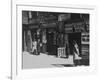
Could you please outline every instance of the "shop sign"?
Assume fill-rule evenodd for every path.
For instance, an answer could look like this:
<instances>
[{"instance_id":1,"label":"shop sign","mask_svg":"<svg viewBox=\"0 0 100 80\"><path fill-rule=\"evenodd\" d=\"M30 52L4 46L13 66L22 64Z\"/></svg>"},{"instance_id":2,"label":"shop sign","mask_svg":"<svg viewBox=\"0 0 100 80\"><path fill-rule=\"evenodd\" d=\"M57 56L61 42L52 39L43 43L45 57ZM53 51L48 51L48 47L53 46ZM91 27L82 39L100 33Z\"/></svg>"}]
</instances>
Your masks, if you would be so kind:
<instances>
[{"instance_id":1,"label":"shop sign","mask_svg":"<svg viewBox=\"0 0 100 80\"><path fill-rule=\"evenodd\" d=\"M80 31L84 32L85 30L85 25L82 23L74 23L72 24L66 24L65 27L65 31L69 31L73 30L74 27L75 31L76 32L82 32ZM89 30L88 27L88 23L86 26L87 30Z\"/></svg>"},{"instance_id":2,"label":"shop sign","mask_svg":"<svg viewBox=\"0 0 100 80\"><path fill-rule=\"evenodd\" d=\"M58 21L65 21L71 18L71 14L60 14L58 17Z\"/></svg>"}]
</instances>

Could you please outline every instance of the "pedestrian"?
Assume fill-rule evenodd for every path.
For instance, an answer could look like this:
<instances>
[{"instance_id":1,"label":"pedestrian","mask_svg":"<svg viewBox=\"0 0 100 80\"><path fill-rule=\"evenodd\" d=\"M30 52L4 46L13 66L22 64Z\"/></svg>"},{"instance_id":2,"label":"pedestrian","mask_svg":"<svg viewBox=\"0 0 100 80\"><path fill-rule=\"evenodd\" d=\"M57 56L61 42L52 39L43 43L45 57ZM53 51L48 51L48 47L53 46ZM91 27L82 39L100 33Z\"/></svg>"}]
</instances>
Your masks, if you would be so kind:
<instances>
[{"instance_id":1,"label":"pedestrian","mask_svg":"<svg viewBox=\"0 0 100 80\"><path fill-rule=\"evenodd\" d=\"M37 43L35 39L34 40L32 44L33 44L33 50L32 48L33 54L37 55Z\"/></svg>"},{"instance_id":2,"label":"pedestrian","mask_svg":"<svg viewBox=\"0 0 100 80\"><path fill-rule=\"evenodd\" d=\"M75 66L77 65L81 65L80 64L81 57L78 55L80 55L79 51L79 47L76 41L74 39L73 44L73 50L74 62Z\"/></svg>"}]
</instances>

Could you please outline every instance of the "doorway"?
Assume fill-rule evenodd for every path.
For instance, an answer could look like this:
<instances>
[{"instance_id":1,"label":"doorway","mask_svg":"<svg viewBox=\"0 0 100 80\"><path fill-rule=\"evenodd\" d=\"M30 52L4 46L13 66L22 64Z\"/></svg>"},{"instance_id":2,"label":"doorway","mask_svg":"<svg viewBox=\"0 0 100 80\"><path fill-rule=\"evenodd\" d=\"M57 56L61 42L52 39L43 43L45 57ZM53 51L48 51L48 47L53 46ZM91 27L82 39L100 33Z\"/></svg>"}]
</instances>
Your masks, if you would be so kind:
<instances>
[{"instance_id":1,"label":"doorway","mask_svg":"<svg viewBox=\"0 0 100 80\"><path fill-rule=\"evenodd\" d=\"M81 57L81 33L68 33L68 39L70 51L70 53L68 54L73 55L73 42L74 40L77 44L79 48L79 54Z\"/></svg>"},{"instance_id":2,"label":"doorway","mask_svg":"<svg viewBox=\"0 0 100 80\"><path fill-rule=\"evenodd\" d=\"M56 34L55 36L56 32L54 28L52 28L54 29L50 28L48 29L47 30L47 34L46 32L47 36L47 51L49 55L57 55L57 54L56 51L57 53L56 44L56 38L55 40Z\"/></svg>"}]
</instances>

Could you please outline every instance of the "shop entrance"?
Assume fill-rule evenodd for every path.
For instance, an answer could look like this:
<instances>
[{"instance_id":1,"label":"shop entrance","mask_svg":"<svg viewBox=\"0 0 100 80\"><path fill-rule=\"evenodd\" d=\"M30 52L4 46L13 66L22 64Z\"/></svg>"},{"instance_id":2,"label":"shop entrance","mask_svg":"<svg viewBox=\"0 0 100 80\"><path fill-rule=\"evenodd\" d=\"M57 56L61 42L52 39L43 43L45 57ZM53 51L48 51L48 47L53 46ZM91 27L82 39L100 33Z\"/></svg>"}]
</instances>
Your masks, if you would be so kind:
<instances>
[{"instance_id":1,"label":"shop entrance","mask_svg":"<svg viewBox=\"0 0 100 80\"><path fill-rule=\"evenodd\" d=\"M57 55L56 50L57 50L56 47L56 38L55 40L56 36L55 33L56 35L56 31L53 29L47 29L47 34L46 32L47 36L47 51L49 55Z\"/></svg>"},{"instance_id":2,"label":"shop entrance","mask_svg":"<svg viewBox=\"0 0 100 80\"><path fill-rule=\"evenodd\" d=\"M73 43L76 42L79 48L79 55L81 55L81 33L69 33L68 35L68 39L70 51L70 55L73 55L73 47L74 47Z\"/></svg>"}]
</instances>

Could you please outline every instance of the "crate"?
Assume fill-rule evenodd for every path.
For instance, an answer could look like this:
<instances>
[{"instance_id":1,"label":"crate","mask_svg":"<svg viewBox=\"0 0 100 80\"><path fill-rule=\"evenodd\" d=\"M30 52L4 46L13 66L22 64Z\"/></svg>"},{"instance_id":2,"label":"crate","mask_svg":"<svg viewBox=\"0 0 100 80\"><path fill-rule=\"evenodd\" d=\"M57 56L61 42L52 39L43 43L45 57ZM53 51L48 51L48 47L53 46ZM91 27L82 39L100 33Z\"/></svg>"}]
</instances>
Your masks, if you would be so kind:
<instances>
[{"instance_id":1,"label":"crate","mask_svg":"<svg viewBox=\"0 0 100 80\"><path fill-rule=\"evenodd\" d=\"M63 57L67 57L66 54L66 48L64 47L60 47L59 49L58 47L58 52L57 53L59 58Z\"/></svg>"}]
</instances>

